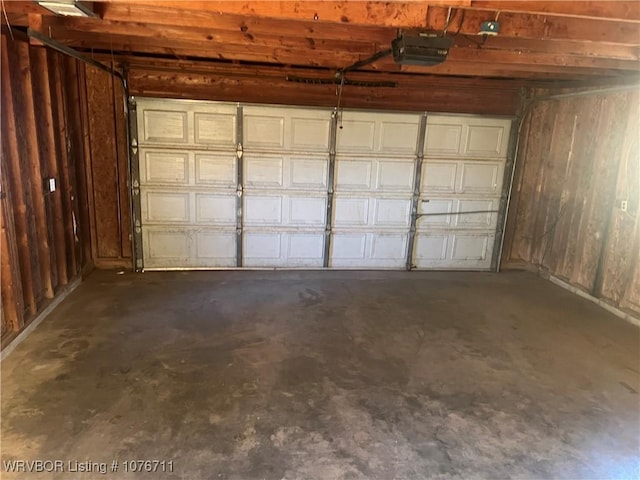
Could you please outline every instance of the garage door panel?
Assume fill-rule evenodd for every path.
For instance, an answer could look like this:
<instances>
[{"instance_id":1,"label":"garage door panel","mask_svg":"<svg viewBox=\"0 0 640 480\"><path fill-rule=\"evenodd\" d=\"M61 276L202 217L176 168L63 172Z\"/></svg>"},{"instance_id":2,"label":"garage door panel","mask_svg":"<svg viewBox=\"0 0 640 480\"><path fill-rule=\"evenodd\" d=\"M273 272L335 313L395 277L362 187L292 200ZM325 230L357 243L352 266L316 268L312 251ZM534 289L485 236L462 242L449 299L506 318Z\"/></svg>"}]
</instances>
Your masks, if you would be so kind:
<instances>
[{"instance_id":1,"label":"garage door panel","mask_svg":"<svg viewBox=\"0 0 640 480\"><path fill-rule=\"evenodd\" d=\"M322 264L324 252L324 233L319 233L297 234L289 233L287 237L288 245L287 254L287 258L291 260L311 262L319 266Z\"/></svg>"},{"instance_id":2,"label":"garage door panel","mask_svg":"<svg viewBox=\"0 0 640 480\"><path fill-rule=\"evenodd\" d=\"M418 136L419 115L413 114L392 114L376 112L363 112L345 111L342 116L341 127L337 133L336 150L337 154L365 154L370 153L378 155L415 156Z\"/></svg>"},{"instance_id":3,"label":"garage door panel","mask_svg":"<svg viewBox=\"0 0 640 480\"><path fill-rule=\"evenodd\" d=\"M451 232L417 233L414 254L414 265L418 268L473 270L488 270L491 266L491 256L495 239L495 231L471 233L467 232Z\"/></svg>"},{"instance_id":4,"label":"garage door panel","mask_svg":"<svg viewBox=\"0 0 640 480\"><path fill-rule=\"evenodd\" d=\"M246 156L244 165L245 171L245 185L248 187L282 187L284 183L283 176L283 158L266 156L256 157Z\"/></svg>"},{"instance_id":5,"label":"garage door panel","mask_svg":"<svg viewBox=\"0 0 640 480\"><path fill-rule=\"evenodd\" d=\"M511 120L496 118L483 118L464 116L437 115L428 118L424 155L433 157L444 156L448 157L453 156L476 158L506 158Z\"/></svg>"},{"instance_id":6,"label":"garage door panel","mask_svg":"<svg viewBox=\"0 0 640 480\"><path fill-rule=\"evenodd\" d=\"M145 142L160 143L189 143L188 132L188 121L187 112L153 109L146 109L142 111L143 123L143 139Z\"/></svg>"},{"instance_id":7,"label":"garage door panel","mask_svg":"<svg viewBox=\"0 0 640 480\"><path fill-rule=\"evenodd\" d=\"M371 237L372 244L371 253L371 259L375 261L378 260L389 260L398 262L398 266L402 266L406 260L407 234L372 234Z\"/></svg>"},{"instance_id":8,"label":"garage door panel","mask_svg":"<svg viewBox=\"0 0 640 480\"><path fill-rule=\"evenodd\" d=\"M494 157L498 157L503 156L506 152L506 143L508 136L507 130L509 121L504 122L500 125L491 125L475 124L471 123L468 127L468 131L465 148L463 153L469 156Z\"/></svg>"},{"instance_id":9,"label":"garage door panel","mask_svg":"<svg viewBox=\"0 0 640 480\"><path fill-rule=\"evenodd\" d=\"M166 192L160 191L148 191L144 193L146 200L142 211L143 219L147 222L151 222L160 223L164 222L179 223L188 223L190 219L190 197L189 193Z\"/></svg>"},{"instance_id":10,"label":"garage door panel","mask_svg":"<svg viewBox=\"0 0 640 480\"><path fill-rule=\"evenodd\" d=\"M284 107L268 107L248 106L244 109L244 133L243 146L245 150L263 150L283 152L329 152L329 134L331 115L330 110L292 108Z\"/></svg>"},{"instance_id":11,"label":"garage door panel","mask_svg":"<svg viewBox=\"0 0 640 480\"><path fill-rule=\"evenodd\" d=\"M449 235L447 234L418 234L416 238L415 247L415 256L417 265L420 266L426 264L424 262L439 263L447 259L447 255Z\"/></svg>"},{"instance_id":12,"label":"garage door panel","mask_svg":"<svg viewBox=\"0 0 640 480\"><path fill-rule=\"evenodd\" d=\"M425 161L423 165L421 184L421 191L424 193L455 193L458 163L453 161L445 162Z\"/></svg>"},{"instance_id":13,"label":"garage door panel","mask_svg":"<svg viewBox=\"0 0 640 480\"><path fill-rule=\"evenodd\" d=\"M282 209L283 198L275 195L268 195L246 194L244 205L244 217L245 225L279 225L283 224Z\"/></svg>"},{"instance_id":14,"label":"garage door panel","mask_svg":"<svg viewBox=\"0 0 640 480\"><path fill-rule=\"evenodd\" d=\"M357 232L342 232L338 231L333 234L330 266L336 268L403 268L405 263L408 237L406 234Z\"/></svg>"},{"instance_id":15,"label":"garage door panel","mask_svg":"<svg viewBox=\"0 0 640 480\"><path fill-rule=\"evenodd\" d=\"M342 233L336 232L333 234L332 245L332 258L335 266L337 264L342 260L355 260L364 259L366 256L366 243L367 237L366 233Z\"/></svg>"},{"instance_id":16,"label":"garage door panel","mask_svg":"<svg viewBox=\"0 0 640 480\"><path fill-rule=\"evenodd\" d=\"M427 125L425 140L425 155L433 156L446 155L456 155L459 153L462 139L463 125L454 123L447 123L439 120L435 120Z\"/></svg>"},{"instance_id":17,"label":"garage door panel","mask_svg":"<svg viewBox=\"0 0 640 480\"><path fill-rule=\"evenodd\" d=\"M496 214L494 211L498 208L497 200L488 200L482 199L478 200L466 199L462 199L458 201L458 205L455 226L462 228L495 228ZM475 213L464 213L466 212L477 212Z\"/></svg>"},{"instance_id":18,"label":"garage door panel","mask_svg":"<svg viewBox=\"0 0 640 480\"><path fill-rule=\"evenodd\" d=\"M188 232L183 230L176 230L147 228L143 236L144 247L146 255L145 265L149 267L165 265L167 260L173 261L170 266L179 266L174 262L187 263L190 256L190 241Z\"/></svg>"},{"instance_id":19,"label":"garage door panel","mask_svg":"<svg viewBox=\"0 0 640 480\"><path fill-rule=\"evenodd\" d=\"M414 162L404 161L400 162L396 161L380 160L377 162L376 189L380 191L412 191L414 180L414 171L415 167Z\"/></svg>"},{"instance_id":20,"label":"garage door panel","mask_svg":"<svg viewBox=\"0 0 640 480\"><path fill-rule=\"evenodd\" d=\"M465 162L461 164L461 176L459 184L459 193L484 194L494 195L501 193L498 188L502 181L502 175L503 167L502 163L497 162L493 163L485 163Z\"/></svg>"},{"instance_id":21,"label":"garage door panel","mask_svg":"<svg viewBox=\"0 0 640 480\"><path fill-rule=\"evenodd\" d=\"M142 181L148 184L168 184L185 185L189 184L189 159L188 153L176 151L142 150L140 156L140 168L142 175Z\"/></svg>"},{"instance_id":22,"label":"garage door panel","mask_svg":"<svg viewBox=\"0 0 640 480\"><path fill-rule=\"evenodd\" d=\"M208 185L231 188L236 186L236 167L237 163L235 157L229 154L197 153L194 155L195 161L195 183L199 185Z\"/></svg>"},{"instance_id":23,"label":"garage door panel","mask_svg":"<svg viewBox=\"0 0 640 480\"><path fill-rule=\"evenodd\" d=\"M352 198L336 197L334 207L334 219L333 224L337 226L366 226L369 222L369 198L365 197L357 198Z\"/></svg>"},{"instance_id":24,"label":"garage door panel","mask_svg":"<svg viewBox=\"0 0 640 480\"><path fill-rule=\"evenodd\" d=\"M454 234L452 237L452 252L451 257L453 261L482 261L486 260L488 255L489 235L485 234L472 235L466 234Z\"/></svg>"},{"instance_id":25,"label":"garage door panel","mask_svg":"<svg viewBox=\"0 0 640 480\"><path fill-rule=\"evenodd\" d=\"M338 159L336 162L336 188L338 191L363 190L369 190L371 187L371 176L372 164L371 160L354 160Z\"/></svg>"},{"instance_id":26,"label":"garage door panel","mask_svg":"<svg viewBox=\"0 0 640 480\"><path fill-rule=\"evenodd\" d=\"M324 232L308 232L304 233L283 231L274 231L272 232L260 232L246 233L244 239L244 248L245 254L244 265L248 267L321 267L323 262L324 242Z\"/></svg>"},{"instance_id":27,"label":"garage door panel","mask_svg":"<svg viewBox=\"0 0 640 480\"><path fill-rule=\"evenodd\" d=\"M373 226L378 227L409 227L410 223L411 200L407 199L399 199L377 198L374 201L375 209Z\"/></svg>"},{"instance_id":28,"label":"garage door panel","mask_svg":"<svg viewBox=\"0 0 640 480\"><path fill-rule=\"evenodd\" d=\"M229 113L213 113L195 112L194 117L195 143L199 144L212 145L231 148L235 147L236 129L236 115Z\"/></svg>"},{"instance_id":29,"label":"garage door panel","mask_svg":"<svg viewBox=\"0 0 640 480\"><path fill-rule=\"evenodd\" d=\"M325 113L324 118L303 118L295 116L291 118L291 137L290 148L294 150L316 150L325 151L329 149L329 138L330 122L329 117Z\"/></svg>"},{"instance_id":30,"label":"garage door panel","mask_svg":"<svg viewBox=\"0 0 640 480\"><path fill-rule=\"evenodd\" d=\"M236 222L236 197L229 195L203 194L196 194L196 219L197 223L202 224L202 223L223 225L231 225L235 226Z\"/></svg>"},{"instance_id":31,"label":"garage door panel","mask_svg":"<svg viewBox=\"0 0 640 480\"><path fill-rule=\"evenodd\" d=\"M418 122L382 121L380 125L380 148L377 150L383 153L397 153L411 155L415 155L418 133Z\"/></svg>"},{"instance_id":32,"label":"garage door panel","mask_svg":"<svg viewBox=\"0 0 640 480\"><path fill-rule=\"evenodd\" d=\"M327 158L290 158L290 185L294 188L304 188L326 190L327 186Z\"/></svg>"},{"instance_id":33,"label":"garage door panel","mask_svg":"<svg viewBox=\"0 0 640 480\"><path fill-rule=\"evenodd\" d=\"M342 125L343 128L338 131L336 148L337 152L373 152L374 148L375 128L376 126L374 121L364 120L347 119L343 118Z\"/></svg>"},{"instance_id":34,"label":"garage door panel","mask_svg":"<svg viewBox=\"0 0 640 480\"><path fill-rule=\"evenodd\" d=\"M195 256L194 263L197 265L204 264L208 266L214 265L221 267L228 267L235 266L236 262L236 236L235 231L206 231L197 231L194 233L195 249Z\"/></svg>"},{"instance_id":35,"label":"garage door panel","mask_svg":"<svg viewBox=\"0 0 640 480\"><path fill-rule=\"evenodd\" d=\"M281 240L280 233L271 233L267 232L261 233L253 233L247 232L244 237L244 246L245 264L248 266L260 266L261 262L268 261L273 262L281 259Z\"/></svg>"},{"instance_id":36,"label":"garage door panel","mask_svg":"<svg viewBox=\"0 0 640 480\"><path fill-rule=\"evenodd\" d=\"M453 217L452 213L457 205L457 201L453 199L421 199L418 204L418 213L425 216L419 216L416 226L419 230L428 228L443 227L447 227L451 226Z\"/></svg>"},{"instance_id":37,"label":"garage door panel","mask_svg":"<svg viewBox=\"0 0 640 480\"><path fill-rule=\"evenodd\" d=\"M324 226L326 219L326 197L296 197L292 196L288 197L289 209L289 217L287 223L290 225L309 225Z\"/></svg>"},{"instance_id":38,"label":"garage door panel","mask_svg":"<svg viewBox=\"0 0 640 480\"><path fill-rule=\"evenodd\" d=\"M284 148L284 125L285 121L284 116L274 114L270 116L253 114L245 114L244 119L244 134L243 145L245 149L258 148L263 148L276 149L280 150Z\"/></svg>"}]
</instances>

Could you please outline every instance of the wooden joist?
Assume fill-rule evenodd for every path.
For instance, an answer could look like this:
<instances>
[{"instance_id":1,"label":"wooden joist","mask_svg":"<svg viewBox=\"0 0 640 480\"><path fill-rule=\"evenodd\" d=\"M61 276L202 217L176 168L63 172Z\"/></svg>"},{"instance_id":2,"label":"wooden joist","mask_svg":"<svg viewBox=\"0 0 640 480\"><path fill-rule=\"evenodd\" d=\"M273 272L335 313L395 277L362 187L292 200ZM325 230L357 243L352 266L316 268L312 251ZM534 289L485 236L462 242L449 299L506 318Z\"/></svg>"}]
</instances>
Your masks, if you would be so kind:
<instances>
[{"instance_id":1,"label":"wooden joist","mask_svg":"<svg viewBox=\"0 0 640 480\"><path fill-rule=\"evenodd\" d=\"M621 23L604 20L596 20L588 18L559 17L550 15L501 12L499 16L500 32L500 37L509 37L552 40L572 40L636 46L640 44L640 38L638 34L638 23ZM449 22L448 32L466 35L478 35L482 22L494 20L496 16L496 12L460 9L453 12ZM449 9L440 7L429 7L426 19L426 28L443 32L450 14Z\"/></svg>"},{"instance_id":2,"label":"wooden joist","mask_svg":"<svg viewBox=\"0 0 640 480\"><path fill-rule=\"evenodd\" d=\"M610 19L628 22L640 22L640 10L636 1L536 1L526 0L514 1L492 0L438 0L385 2L381 1L332 1L312 2L304 1L286 2L270 0L256 1L234 1L210 2L205 0L184 2L180 1L171 1L163 2L163 7L180 9L191 12L203 12L223 14L236 14L255 17L276 18L294 21L311 21L370 26L387 26L396 28L419 27L424 25L426 9L435 6L458 8L468 8L494 11L515 12L523 14L547 14L571 18ZM110 0L109 4L125 4L129 6L136 6L158 5L152 0ZM111 5L105 5L103 12L107 12Z\"/></svg>"},{"instance_id":3,"label":"wooden joist","mask_svg":"<svg viewBox=\"0 0 640 480\"><path fill-rule=\"evenodd\" d=\"M0 291L2 305L3 319L13 331L19 330L24 324L24 308L18 250L16 239L15 221L12 203L11 186L6 178L6 170L3 164L1 178L1 205L2 211L0 215L0 275L2 279Z\"/></svg>"},{"instance_id":4,"label":"wooden joist","mask_svg":"<svg viewBox=\"0 0 640 480\"><path fill-rule=\"evenodd\" d=\"M53 283L64 285L68 283L65 234L65 223L61 196L62 192L58 164L58 160L61 156L60 151L59 139L56 135L60 125L54 125L53 116L53 104L50 87L48 62L47 58L48 54L47 50L43 48L34 48L31 53L31 63L33 70L38 74L32 76L33 86L33 98L40 111L36 119L37 124L38 142L41 160L41 170L47 178L52 178L56 185L55 191L47 193L44 197L47 204L48 223L53 231L51 237L56 268L51 271L54 276ZM41 187L44 195L44 182Z\"/></svg>"},{"instance_id":5,"label":"wooden joist","mask_svg":"<svg viewBox=\"0 0 640 480\"><path fill-rule=\"evenodd\" d=\"M527 13L532 14L544 14L558 16L584 18L613 20L625 22L640 22L640 3L636 0L626 0L604 1L600 0L582 1L558 0L473 0L469 7L475 9L484 9L493 11Z\"/></svg>"},{"instance_id":6,"label":"wooden joist","mask_svg":"<svg viewBox=\"0 0 640 480\"><path fill-rule=\"evenodd\" d=\"M63 216L65 243L65 252L68 263L68 277L71 278L79 273L74 230L75 196L74 187L76 180L69 153L70 147L70 140L68 134L68 124L64 93L67 87L63 84L61 68L61 55L51 53L48 57L48 67L53 103L53 116L56 127L58 151L58 169L60 181L60 194L63 206Z\"/></svg>"}]
</instances>

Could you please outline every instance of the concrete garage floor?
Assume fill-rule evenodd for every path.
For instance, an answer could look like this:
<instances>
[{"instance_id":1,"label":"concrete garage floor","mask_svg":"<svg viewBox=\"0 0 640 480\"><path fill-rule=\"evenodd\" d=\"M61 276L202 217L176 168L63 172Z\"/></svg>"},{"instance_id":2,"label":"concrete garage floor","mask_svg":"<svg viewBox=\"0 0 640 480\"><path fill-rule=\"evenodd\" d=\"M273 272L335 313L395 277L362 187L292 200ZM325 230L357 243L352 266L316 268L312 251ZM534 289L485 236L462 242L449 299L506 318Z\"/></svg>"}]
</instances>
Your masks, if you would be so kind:
<instances>
[{"instance_id":1,"label":"concrete garage floor","mask_svg":"<svg viewBox=\"0 0 640 480\"><path fill-rule=\"evenodd\" d=\"M42 474L30 478L341 479L504 478L636 478L640 472L639 373L640 350L638 329L568 292L528 273L280 272L208 272L125 274L95 272L2 363L2 459L58 459L75 462L144 459L173 460L174 473L136 474L119 471L105 475ZM3 474L2 478L27 478L24 474Z\"/></svg>"}]
</instances>

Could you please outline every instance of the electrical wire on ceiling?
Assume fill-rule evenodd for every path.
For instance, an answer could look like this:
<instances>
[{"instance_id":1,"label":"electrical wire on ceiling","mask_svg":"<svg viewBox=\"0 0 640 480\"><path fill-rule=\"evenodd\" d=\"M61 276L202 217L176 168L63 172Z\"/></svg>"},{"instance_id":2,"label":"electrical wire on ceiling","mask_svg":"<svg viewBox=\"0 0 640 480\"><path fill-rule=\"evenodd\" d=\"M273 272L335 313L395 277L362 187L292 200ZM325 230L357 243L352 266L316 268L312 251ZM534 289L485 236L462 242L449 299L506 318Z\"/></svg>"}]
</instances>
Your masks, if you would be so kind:
<instances>
[{"instance_id":1,"label":"electrical wire on ceiling","mask_svg":"<svg viewBox=\"0 0 640 480\"><path fill-rule=\"evenodd\" d=\"M450 25L452 20L452 8L450 7L449 6L447 16L444 27L443 26L442 36L445 36Z\"/></svg>"},{"instance_id":2,"label":"electrical wire on ceiling","mask_svg":"<svg viewBox=\"0 0 640 480\"><path fill-rule=\"evenodd\" d=\"M13 34L12 30L8 17L5 7L5 5L4 0L0 0L4 17L6 23L12 40L15 40Z\"/></svg>"},{"instance_id":3,"label":"electrical wire on ceiling","mask_svg":"<svg viewBox=\"0 0 640 480\"><path fill-rule=\"evenodd\" d=\"M343 129L342 116L343 118L343 110L341 107L341 100L344 83L345 79L345 75L343 74L341 75L340 84L336 88L336 94L338 98L336 110L338 116L339 126L340 129Z\"/></svg>"}]
</instances>

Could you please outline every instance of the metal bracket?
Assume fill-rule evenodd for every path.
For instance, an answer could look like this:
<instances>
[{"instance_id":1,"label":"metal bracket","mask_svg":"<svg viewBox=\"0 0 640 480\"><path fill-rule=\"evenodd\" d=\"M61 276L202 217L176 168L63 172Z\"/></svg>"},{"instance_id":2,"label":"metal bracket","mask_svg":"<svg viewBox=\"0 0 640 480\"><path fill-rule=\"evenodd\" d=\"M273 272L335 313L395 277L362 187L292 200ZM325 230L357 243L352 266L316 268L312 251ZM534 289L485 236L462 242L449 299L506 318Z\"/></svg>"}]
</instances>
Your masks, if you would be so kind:
<instances>
[{"instance_id":1,"label":"metal bracket","mask_svg":"<svg viewBox=\"0 0 640 480\"><path fill-rule=\"evenodd\" d=\"M130 183L130 188L132 208L131 212L133 229L132 234L132 248L134 268L136 272L142 272L144 268L143 243L142 239L141 214L140 178L139 163L138 135L137 114L137 103L135 97L131 96L127 98L128 110L129 149L130 167L129 173Z\"/></svg>"},{"instance_id":2,"label":"metal bracket","mask_svg":"<svg viewBox=\"0 0 640 480\"><path fill-rule=\"evenodd\" d=\"M408 244L406 262L406 270L409 271L413 269L413 261L417 219L419 218L418 209L423 161L424 157L424 147L426 134L427 120L427 114L426 112L420 117L419 131L416 148L416 159L414 169L414 183L411 210L411 222L409 232Z\"/></svg>"},{"instance_id":3,"label":"metal bracket","mask_svg":"<svg viewBox=\"0 0 640 480\"><path fill-rule=\"evenodd\" d=\"M244 179L243 156L243 107L238 103L236 114L236 167L236 256L236 267L243 267L243 222L244 218L243 205L243 187Z\"/></svg>"},{"instance_id":4,"label":"metal bracket","mask_svg":"<svg viewBox=\"0 0 640 480\"><path fill-rule=\"evenodd\" d=\"M339 113L335 108L331 115L329 146L329 159L327 185L327 198L325 228L325 237L323 259L323 267L328 269L330 261L332 233L333 212L334 204L334 188L336 149L337 128Z\"/></svg>"}]
</instances>

